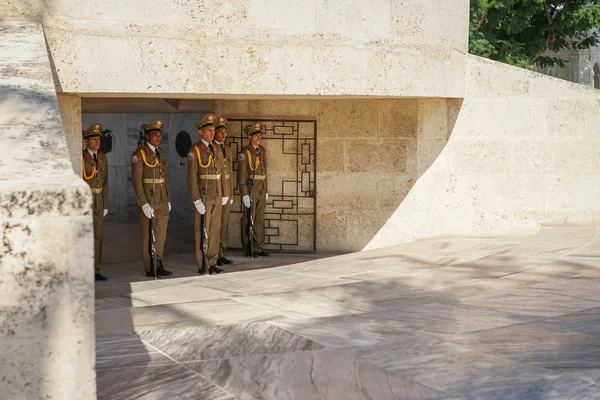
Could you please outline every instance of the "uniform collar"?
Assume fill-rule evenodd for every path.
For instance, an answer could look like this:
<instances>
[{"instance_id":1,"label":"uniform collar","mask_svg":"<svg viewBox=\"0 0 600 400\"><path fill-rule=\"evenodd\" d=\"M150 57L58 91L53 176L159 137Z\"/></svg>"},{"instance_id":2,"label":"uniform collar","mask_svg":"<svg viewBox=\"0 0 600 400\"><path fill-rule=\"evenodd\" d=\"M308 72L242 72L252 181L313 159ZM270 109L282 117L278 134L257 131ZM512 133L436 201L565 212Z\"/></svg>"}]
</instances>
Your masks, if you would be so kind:
<instances>
[{"instance_id":1,"label":"uniform collar","mask_svg":"<svg viewBox=\"0 0 600 400\"><path fill-rule=\"evenodd\" d=\"M157 148L156 148L152 145L149 143L147 143L147 146L155 153L157 152Z\"/></svg>"},{"instance_id":2,"label":"uniform collar","mask_svg":"<svg viewBox=\"0 0 600 400\"><path fill-rule=\"evenodd\" d=\"M224 143L220 142L219 142L215 140L213 140L214 143L220 146Z\"/></svg>"},{"instance_id":3,"label":"uniform collar","mask_svg":"<svg viewBox=\"0 0 600 400\"><path fill-rule=\"evenodd\" d=\"M88 152L92 157L96 154L97 154L97 150L96 152L92 152L89 148L86 148L86 149Z\"/></svg>"},{"instance_id":4,"label":"uniform collar","mask_svg":"<svg viewBox=\"0 0 600 400\"><path fill-rule=\"evenodd\" d=\"M201 142L207 147L209 147L210 143L202 139L201 138Z\"/></svg>"}]
</instances>

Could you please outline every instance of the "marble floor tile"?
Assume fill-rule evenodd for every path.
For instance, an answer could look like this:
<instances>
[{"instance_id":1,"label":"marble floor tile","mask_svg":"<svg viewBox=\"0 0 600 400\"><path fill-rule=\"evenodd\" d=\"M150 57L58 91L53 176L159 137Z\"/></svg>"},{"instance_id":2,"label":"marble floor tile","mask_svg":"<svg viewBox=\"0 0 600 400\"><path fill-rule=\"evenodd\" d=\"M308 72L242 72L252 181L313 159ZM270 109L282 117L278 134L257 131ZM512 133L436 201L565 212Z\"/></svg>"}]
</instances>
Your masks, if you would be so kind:
<instances>
[{"instance_id":1,"label":"marble floor tile","mask_svg":"<svg viewBox=\"0 0 600 400\"><path fill-rule=\"evenodd\" d=\"M587 271L600 271L600 241L598 241L598 247L597 254L595 254L595 250L593 250L588 246L564 257L555 262L563 262L568 264L576 268L581 268Z\"/></svg>"},{"instance_id":2,"label":"marble floor tile","mask_svg":"<svg viewBox=\"0 0 600 400\"><path fill-rule=\"evenodd\" d=\"M210 383L198 374L186 367L179 365L167 365L163 366L148 366L101 370L97 374L97 400L128 400L132 399L155 400L174 399L233 400L237 399L222 389Z\"/></svg>"},{"instance_id":3,"label":"marble floor tile","mask_svg":"<svg viewBox=\"0 0 600 400\"><path fill-rule=\"evenodd\" d=\"M577 253L584 256L589 257L596 257L596 258L600 256L600 235L597 235L594 241L593 241L587 245L580 251ZM599 231L600 233L600 228Z\"/></svg>"},{"instance_id":4,"label":"marble floor tile","mask_svg":"<svg viewBox=\"0 0 600 400\"><path fill-rule=\"evenodd\" d=\"M96 336L96 357L107 357L118 356L124 354L129 354L146 353L152 350L151 346L144 343L137 337L130 333L119 333L115 334L101 334Z\"/></svg>"},{"instance_id":5,"label":"marble floor tile","mask_svg":"<svg viewBox=\"0 0 600 400\"><path fill-rule=\"evenodd\" d=\"M397 372L415 381L438 390L452 394L468 393L485 388L511 388L516 386L546 383L552 380L560 378L560 374L549 370L482 353L463 347L448 343L434 343L422 341L410 343L393 343L370 347L346 349L356 356L388 371Z\"/></svg>"},{"instance_id":6,"label":"marble floor tile","mask_svg":"<svg viewBox=\"0 0 600 400\"><path fill-rule=\"evenodd\" d=\"M114 286L119 290L113 290L107 293L107 291L97 292L96 297L109 302L128 307L140 307L155 304L155 301L146 301L146 298L151 297L153 294L162 296L157 298L157 302L162 300L169 301L173 297L172 295L178 288L183 292L190 292L181 297L197 295L194 286L198 281L188 278L171 278L156 280L145 278L145 281L133 281L124 286L122 282ZM174 302L180 302L178 297ZM224 297L227 294L220 294ZM214 293L213 288L210 293Z\"/></svg>"},{"instance_id":7,"label":"marble floor tile","mask_svg":"<svg viewBox=\"0 0 600 400\"><path fill-rule=\"evenodd\" d=\"M197 325L242 323L257 319L274 318L281 316L278 312L249 304L241 303L233 299L220 299L215 300L159 305L147 307L153 314L157 316L159 321L163 321L172 323L185 322L190 322Z\"/></svg>"},{"instance_id":8,"label":"marble floor tile","mask_svg":"<svg viewBox=\"0 0 600 400\"><path fill-rule=\"evenodd\" d=\"M491 389L483 389L459 396L449 398L448 400L585 400L596 400L600 399L600 385L576 379L564 378L536 385L521 385L509 388Z\"/></svg>"},{"instance_id":9,"label":"marble floor tile","mask_svg":"<svg viewBox=\"0 0 600 400\"><path fill-rule=\"evenodd\" d=\"M530 270L513 274L502 276L495 279L493 281L501 283L509 283L514 285L515 287L530 286L545 282L551 281L557 278L539 271L538 272L535 268Z\"/></svg>"},{"instance_id":10,"label":"marble floor tile","mask_svg":"<svg viewBox=\"0 0 600 400\"><path fill-rule=\"evenodd\" d=\"M459 335L446 339L450 342L489 353L509 355L518 354L528 350L536 351L539 350L551 350L559 347L582 344L583 343L594 343L599 340L595 337L561 329L555 326L540 322L535 323L521 324Z\"/></svg>"},{"instance_id":11,"label":"marble floor tile","mask_svg":"<svg viewBox=\"0 0 600 400\"><path fill-rule=\"evenodd\" d=\"M259 281L258 284L262 287L276 286L285 289L281 291L310 289L352 283L355 281L351 279L343 279L329 278L316 275L296 273L283 276L278 276L266 278Z\"/></svg>"},{"instance_id":12,"label":"marble floor tile","mask_svg":"<svg viewBox=\"0 0 600 400\"><path fill-rule=\"evenodd\" d=\"M296 274L306 274L318 277L331 278L341 278L351 276L354 274L379 270L392 265L392 261L383 260L381 259L376 262L372 262L367 260L353 260L331 259L322 260L318 263L306 263L289 267L289 271Z\"/></svg>"},{"instance_id":13,"label":"marble floor tile","mask_svg":"<svg viewBox=\"0 0 600 400\"><path fill-rule=\"evenodd\" d=\"M460 265L454 265L440 268L433 270L418 270L404 275L401 279L402 283L411 287L415 288L434 289L466 284L482 280L495 278L499 276L494 270L490 270L467 267Z\"/></svg>"},{"instance_id":14,"label":"marble floor tile","mask_svg":"<svg viewBox=\"0 0 600 400\"><path fill-rule=\"evenodd\" d=\"M228 272L232 270L230 266L225 266L226 274L217 276L220 279L216 282L212 279L207 281L195 279L195 282L209 282L218 284L220 280L231 281L238 281L244 283L255 283L260 282L265 279L270 279L276 277L286 276L293 273L284 270L285 267L276 267L264 269L259 269L235 271L231 273ZM215 278L210 276L207 278Z\"/></svg>"},{"instance_id":15,"label":"marble floor tile","mask_svg":"<svg viewBox=\"0 0 600 400\"><path fill-rule=\"evenodd\" d=\"M570 313L586 309L594 308L600 306L600 302L584 299L577 298L563 293L540 290L536 290L531 287L522 287L502 294L486 295L471 297L460 300L460 304L508 313L520 314L527 317L536 318L551 317Z\"/></svg>"},{"instance_id":16,"label":"marble floor tile","mask_svg":"<svg viewBox=\"0 0 600 400\"><path fill-rule=\"evenodd\" d=\"M355 282L330 286L252 296L247 296L236 298L237 301L272 310L287 310L308 305L309 306L350 302L362 302L398 296L399 294L411 292L418 289L395 281L391 282L368 282Z\"/></svg>"},{"instance_id":17,"label":"marble floor tile","mask_svg":"<svg viewBox=\"0 0 600 400\"><path fill-rule=\"evenodd\" d=\"M569 278L588 273L597 273L599 264L599 258L593 258L591 262L584 260L590 257L579 257L575 255L571 255L545 264L534 269L534 271L556 278Z\"/></svg>"},{"instance_id":18,"label":"marble floor tile","mask_svg":"<svg viewBox=\"0 0 600 400\"><path fill-rule=\"evenodd\" d=\"M368 303L360 302L346 302L343 303L301 306L286 310L280 310L276 311L283 316L292 319L311 318L328 317L369 313L373 311L385 311L383 309Z\"/></svg>"},{"instance_id":19,"label":"marble floor tile","mask_svg":"<svg viewBox=\"0 0 600 400\"><path fill-rule=\"evenodd\" d=\"M277 273L272 276L257 278L252 278L246 277L242 279L234 275L223 276L223 279L215 280L198 280L194 284L201 287L207 287L212 289L216 289L235 295L250 295L265 294L316 288L350 283L354 280L344 279L338 279L294 273L290 274L281 274Z\"/></svg>"},{"instance_id":20,"label":"marble floor tile","mask_svg":"<svg viewBox=\"0 0 600 400\"><path fill-rule=\"evenodd\" d=\"M157 365L174 364L175 362L151 346L143 342L138 338L129 333L120 334L100 335L96 341L96 371L100 370L120 368L139 367L151 365Z\"/></svg>"},{"instance_id":21,"label":"marble floor tile","mask_svg":"<svg viewBox=\"0 0 600 400\"><path fill-rule=\"evenodd\" d=\"M497 277L524 271L536 268L548 262L555 260L558 254L530 254L533 253L539 253L539 251L528 252L532 249L518 249L524 253L510 253L515 250L512 248L505 251L492 254L488 256L467 262L462 263L457 265L459 266L483 270L487 271Z\"/></svg>"},{"instance_id":22,"label":"marble floor tile","mask_svg":"<svg viewBox=\"0 0 600 400\"><path fill-rule=\"evenodd\" d=\"M115 356L103 357L96 357L96 371L100 371L112 369L119 369L146 366L171 365L175 364L175 362L161 353L156 351L151 351L144 353L124 354Z\"/></svg>"},{"instance_id":23,"label":"marble floor tile","mask_svg":"<svg viewBox=\"0 0 600 400\"><path fill-rule=\"evenodd\" d=\"M220 360L185 364L241 400L261 399L268 400L308 400L337 399L354 400L443 399L447 395L402 376L389 373L340 351L320 351L244 357L227 360Z\"/></svg>"},{"instance_id":24,"label":"marble floor tile","mask_svg":"<svg viewBox=\"0 0 600 400\"><path fill-rule=\"evenodd\" d=\"M574 278L559 279L534 285L528 287L532 290L537 291L543 291L552 294L567 296L600 302L600 282L592 279L581 278L573 277Z\"/></svg>"},{"instance_id":25,"label":"marble floor tile","mask_svg":"<svg viewBox=\"0 0 600 400\"><path fill-rule=\"evenodd\" d=\"M120 302L116 301L116 302L111 300L107 298L103 299L102 298L98 299L99 298L95 299L95 311L99 311L103 310L110 309L125 307L127 307Z\"/></svg>"},{"instance_id":26,"label":"marble floor tile","mask_svg":"<svg viewBox=\"0 0 600 400\"><path fill-rule=\"evenodd\" d=\"M407 261L419 266L446 266L455 265L475 260L504 250L512 247L512 244L490 240L482 239L474 240L462 238L446 239L419 241L390 248L387 255L395 259L396 262L401 261ZM382 255L375 253L373 255L377 257Z\"/></svg>"},{"instance_id":27,"label":"marble floor tile","mask_svg":"<svg viewBox=\"0 0 600 400\"><path fill-rule=\"evenodd\" d=\"M448 339L453 343L467 347L471 349L500 357L508 358L531 365L571 374L579 372L600 372L600 338L579 333L563 330L553 326L538 323L499 328L458 336Z\"/></svg>"},{"instance_id":28,"label":"marble floor tile","mask_svg":"<svg viewBox=\"0 0 600 400\"><path fill-rule=\"evenodd\" d=\"M417 333L406 324L398 320L390 319L377 319L369 315L360 314L332 317L317 318L298 320L286 320L270 321L271 324L319 343L327 347L332 348L367 346L396 341L405 336L414 337Z\"/></svg>"},{"instance_id":29,"label":"marble floor tile","mask_svg":"<svg viewBox=\"0 0 600 400\"><path fill-rule=\"evenodd\" d=\"M152 312L149 308L143 307L133 308L122 307L97 311L95 315L96 324L96 334L101 334L133 331L138 327L143 325L166 322L158 315Z\"/></svg>"},{"instance_id":30,"label":"marble floor tile","mask_svg":"<svg viewBox=\"0 0 600 400\"><path fill-rule=\"evenodd\" d=\"M574 276L571 278L577 278L595 280L597 281L600 280L600 269L596 269L594 270L587 270L583 272L580 274Z\"/></svg>"},{"instance_id":31,"label":"marble floor tile","mask_svg":"<svg viewBox=\"0 0 600 400\"><path fill-rule=\"evenodd\" d=\"M564 315L544 320L541 322L567 330L582 333L587 335L600 336L600 308L595 308Z\"/></svg>"},{"instance_id":32,"label":"marble floor tile","mask_svg":"<svg viewBox=\"0 0 600 400\"><path fill-rule=\"evenodd\" d=\"M323 349L325 346L308 339L267 323L243 324L199 327L159 330L137 333L140 339L163 352L179 362L183 362L218 359L237 357L250 355L306 351Z\"/></svg>"},{"instance_id":33,"label":"marble floor tile","mask_svg":"<svg viewBox=\"0 0 600 400\"><path fill-rule=\"evenodd\" d=\"M130 296L132 307L138 307L151 305L181 303L205 300L214 300L228 297L228 294L222 291L205 287L203 288L191 283L165 287L133 293Z\"/></svg>"},{"instance_id":34,"label":"marble floor tile","mask_svg":"<svg viewBox=\"0 0 600 400\"><path fill-rule=\"evenodd\" d=\"M479 280L457 285L433 289L425 289L382 300L368 301L368 303L380 308L391 309L400 309L433 303L448 304L457 304L460 299L482 295L498 294L505 293L516 288L530 284L533 282L540 283L540 280L533 281L529 279L523 282L498 278L492 279Z\"/></svg>"},{"instance_id":35,"label":"marble floor tile","mask_svg":"<svg viewBox=\"0 0 600 400\"><path fill-rule=\"evenodd\" d=\"M427 333L433 335L452 335L489 329L499 327L515 325L521 322L508 313L501 313L493 311L480 309L459 304L446 304L432 303L419 306L409 307L402 309L370 313L370 317L378 321L383 320L391 320L400 321L406 326L414 330Z\"/></svg>"},{"instance_id":36,"label":"marble floor tile","mask_svg":"<svg viewBox=\"0 0 600 400\"><path fill-rule=\"evenodd\" d=\"M170 287L175 287L183 285L187 285L195 280L189 278L173 277L165 278L156 280L147 278L145 275L138 281L134 281L130 282L129 293L139 293L150 290L163 289Z\"/></svg>"}]
</instances>

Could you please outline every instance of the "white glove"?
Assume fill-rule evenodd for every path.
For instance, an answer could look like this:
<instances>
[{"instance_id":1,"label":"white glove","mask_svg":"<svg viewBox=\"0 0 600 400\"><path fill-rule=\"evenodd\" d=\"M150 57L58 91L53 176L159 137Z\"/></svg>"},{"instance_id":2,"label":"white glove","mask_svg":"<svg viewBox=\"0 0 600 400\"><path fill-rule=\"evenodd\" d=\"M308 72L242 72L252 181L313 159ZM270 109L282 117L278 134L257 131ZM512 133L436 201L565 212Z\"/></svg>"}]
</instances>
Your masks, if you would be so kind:
<instances>
[{"instance_id":1,"label":"white glove","mask_svg":"<svg viewBox=\"0 0 600 400\"><path fill-rule=\"evenodd\" d=\"M152 207L147 203L142 206L142 210L145 215L148 219L150 219L154 217L154 211Z\"/></svg>"},{"instance_id":2,"label":"white glove","mask_svg":"<svg viewBox=\"0 0 600 400\"><path fill-rule=\"evenodd\" d=\"M248 195L244 195L242 198L243 204L247 207L245 208L250 208L251 204L250 203L250 199Z\"/></svg>"},{"instance_id":3,"label":"white glove","mask_svg":"<svg viewBox=\"0 0 600 400\"><path fill-rule=\"evenodd\" d=\"M103 216L104 218L108 213L108 209L104 209Z\"/></svg>"},{"instance_id":4,"label":"white glove","mask_svg":"<svg viewBox=\"0 0 600 400\"><path fill-rule=\"evenodd\" d=\"M268 200L269 196L268 192L267 194L266 192L266 196L265 200Z\"/></svg>"},{"instance_id":5,"label":"white glove","mask_svg":"<svg viewBox=\"0 0 600 400\"><path fill-rule=\"evenodd\" d=\"M230 204L233 204L234 200L232 199L230 199Z\"/></svg>"},{"instance_id":6,"label":"white glove","mask_svg":"<svg viewBox=\"0 0 600 400\"><path fill-rule=\"evenodd\" d=\"M206 211L206 209L203 203L202 204L202 200L199 199L194 202L194 205L198 212L202 215L204 215Z\"/></svg>"},{"instance_id":7,"label":"white glove","mask_svg":"<svg viewBox=\"0 0 600 400\"><path fill-rule=\"evenodd\" d=\"M169 213L171 210L171 204L172 203L168 202L168 209Z\"/></svg>"},{"instance_id":8,"label":"white glove","mask_svg":"<svg viewBox=\"0 0 600 400\"><path fill-rule=\"evenodd\" d=\"M229 197L222 197L222 206L226 205L229 199Z\"/></svg>"}]
</instances>

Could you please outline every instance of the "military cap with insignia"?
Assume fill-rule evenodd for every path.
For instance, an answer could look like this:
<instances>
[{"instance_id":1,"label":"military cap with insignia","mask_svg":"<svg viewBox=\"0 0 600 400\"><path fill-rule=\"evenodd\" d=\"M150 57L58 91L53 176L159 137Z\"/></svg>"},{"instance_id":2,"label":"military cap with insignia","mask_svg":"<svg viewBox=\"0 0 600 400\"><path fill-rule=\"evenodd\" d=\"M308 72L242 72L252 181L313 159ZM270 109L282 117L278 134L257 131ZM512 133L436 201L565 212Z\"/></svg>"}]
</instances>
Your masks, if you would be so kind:
<instances>
[{"instance_id":1,"label":"military cap with insignia","mask_svg":"<svg viewBox=\"0 0 600 400\"><path fill-rule=\"evenodd\" d=\"M196 128L200 129L206 126L215 126L215 122L216 118L214 114L207 114L197 123L195 124Z\"/></svg>"},{"instance_id":2,"label":"military cap with insignia","mask_svg":"<svg viewBox=\"0 0 600 400\"><path fill-rule=\"evenodd\" d=\"M226 118L221 116L219 118L218 116L215 126L215 128L219 128L223 127L227 128L227 122L228 122Z\"/></svg>"},{"instance_id":3,"label":"military cap with insignia","mask_svg":"<svg viewBox=\"0 0 600 400\"><path fill-rule=\"evenodd\" d=\"M245 134L250 135L261 133L263 133L263 124L257 122L251 126L248 127Z\"/></svg>"},{"instance_id":4,"label":"military cap with insignia","mask_svg":"<svg viewBox=\"0 0 600 400\"><path fill-rule=\"evenodd\" d=\"M149 131L156 130L162 131L164 127L164 121L161 121L163 120L157 118L157 119L152 120L150 123L141 125L141 127L140 127L145 133Z\"/></svg>"},{"instance_id":5,"label":"military cap with insignia","mask_svg":"<svg viewBox=\"0 0 600 400\"><path fill-rule=\"evenodd\" d=\"M90 138L93 137L100 137L101 135L102 129L102 125L98 123L93 123L88 129L84 131L83 132L84 139Z\"/></svg>"}]
</instances>

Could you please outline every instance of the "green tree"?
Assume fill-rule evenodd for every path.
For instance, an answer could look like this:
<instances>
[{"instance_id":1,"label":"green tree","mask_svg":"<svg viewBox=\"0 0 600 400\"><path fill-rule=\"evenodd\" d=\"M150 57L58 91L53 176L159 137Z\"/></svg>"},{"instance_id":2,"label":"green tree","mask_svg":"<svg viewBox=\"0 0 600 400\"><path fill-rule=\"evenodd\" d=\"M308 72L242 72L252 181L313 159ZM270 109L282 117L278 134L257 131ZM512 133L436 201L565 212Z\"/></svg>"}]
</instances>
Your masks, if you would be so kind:
<instances>
[{"instance_id":1,"label":"green tree","mask_svg":"<svg viewBox=\"0 0 600 400\"><path fill-rule=\"evenodd\" d=\"M566 0L560 1L538 0L471 0L470 17L470 32L469 51L473 54L525 68L532 69L535 64L544 67L556 64L564 66L567 60L554 56L541 55L548 50L554 52L564 49L585 49L600 44L600 38L594 28L600 27L600 0Z\"/></svg>"}]
</instances>

